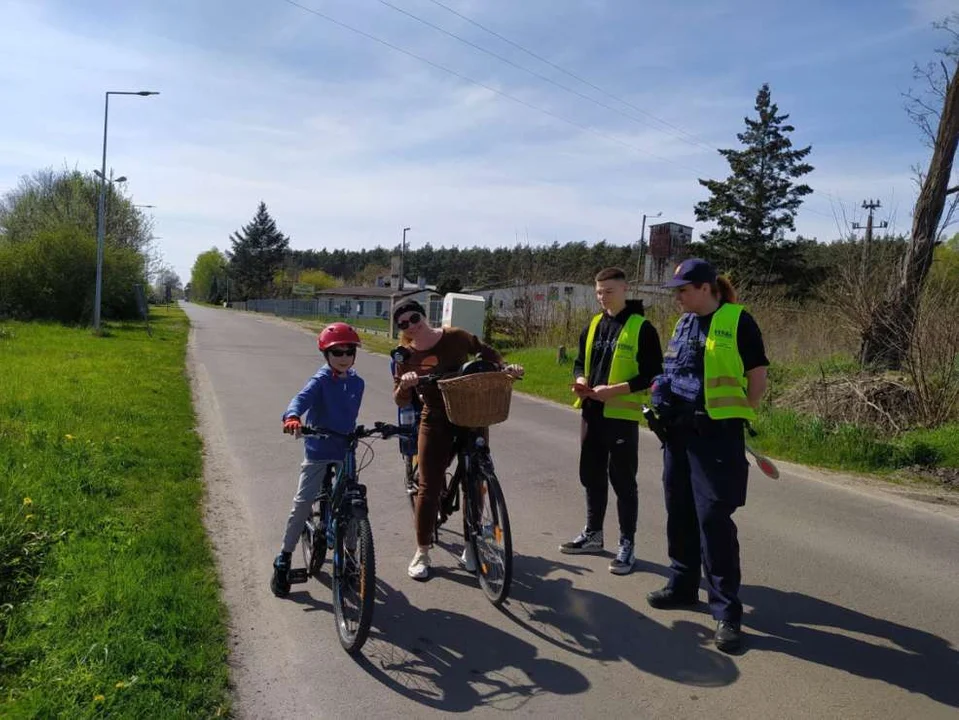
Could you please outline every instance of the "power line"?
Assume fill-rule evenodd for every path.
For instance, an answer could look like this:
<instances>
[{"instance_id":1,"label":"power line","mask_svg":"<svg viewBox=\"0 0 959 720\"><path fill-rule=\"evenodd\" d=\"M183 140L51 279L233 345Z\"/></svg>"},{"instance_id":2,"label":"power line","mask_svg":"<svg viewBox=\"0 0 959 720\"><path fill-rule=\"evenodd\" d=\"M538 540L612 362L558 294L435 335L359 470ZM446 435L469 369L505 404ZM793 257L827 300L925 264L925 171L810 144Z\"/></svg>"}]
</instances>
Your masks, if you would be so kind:
<instances>
[{"instance_id":1,"label":"power line","mask_svg":"<svg viewBox=\"0 0 959 720\"><path fill-rule=\"evenodd\" d=\"M561 89L566 92L593 103L598 106L616 113L634 122L650 127L649 123L631 114L554 80L547 76L530 69L473 42L393 4L387 0L376 0L381 4L420 23L521 71ZM652 128L696 147L712 152L716 149L697 140L688 133L642 110L635 108L641 113L648 116L657 122L678 129L678 133L656 127Z\"/></svg>"},{"instance_id":2,"label":"power line","mask_svg":"<svg viewBox=\"0 0 959 720\"><path fill-rule=\"evenodd\" d=\"M707 177L709 174L648 151L608 133L570 119L551 111L528 102L506 92L474 79L392 43L293 0L281 0L285 3L323 19L334 25L391 49L466 82L482 88L515 103L581 130L618 144L639 153L686 170L699 177ZM828 218L835 217L807 206L806 211Z\"/></svg>"},{"instance_id":3,"label":"power line","mask_svg":"<svg viewBox=\"0 0 959 720\"><path fill-rule=\"evenodd\" d=\"M460 12L437 0L429 0L429 1L519 50L583 84L655 121L673 129L686 136L696 144L714 151L718 149L689 132L678 126L654 115L630 102L606 90L592 82L536 53L526 48L520 44L485 26Z\"/></svg>"},{"instance_id":4,"label":"power line","mask_svg":"<svg viewBox=\"0 0 959 720\"><path fill-rule=\"evenodd\" d=\"M570 119L524 100L423 57L381 38L354 27L312 8L305 6L294 0L282 0L283 2L314 15L348 31L352 32L451 75L457 78L482 88L527 108L539 112L583 131L588 132L628 148L634 151L686 170L698 176L707 176L708 174L643 149L608 133Z\"/></svg>"}]
</instances>

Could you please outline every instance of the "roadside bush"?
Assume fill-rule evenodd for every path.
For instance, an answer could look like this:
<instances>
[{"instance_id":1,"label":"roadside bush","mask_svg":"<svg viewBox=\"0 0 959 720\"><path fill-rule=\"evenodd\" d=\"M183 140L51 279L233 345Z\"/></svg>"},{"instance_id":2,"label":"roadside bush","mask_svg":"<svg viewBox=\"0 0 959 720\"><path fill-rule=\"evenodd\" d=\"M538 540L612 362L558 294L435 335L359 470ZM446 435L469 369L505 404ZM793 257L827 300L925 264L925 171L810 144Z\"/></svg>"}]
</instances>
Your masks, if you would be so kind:
<instances>
[{"instance_id":1,"label":"roadside bush","mask_svg":"<svg viewBox=\"0 0 959 720\"><path fill-rule=\"evenodd\" d=\"M70 324L87 323L92 318L95 290L96 264L96 239L72 227L40 232L31 238L16 242L0 240L0 316L10 316L25 319L48 319ZM134 249L108 245L104 252L102 314L106 319L132 319L138 315L133 286L144 282L144 264L142 256Z\"/></svg>"}]
</instances>

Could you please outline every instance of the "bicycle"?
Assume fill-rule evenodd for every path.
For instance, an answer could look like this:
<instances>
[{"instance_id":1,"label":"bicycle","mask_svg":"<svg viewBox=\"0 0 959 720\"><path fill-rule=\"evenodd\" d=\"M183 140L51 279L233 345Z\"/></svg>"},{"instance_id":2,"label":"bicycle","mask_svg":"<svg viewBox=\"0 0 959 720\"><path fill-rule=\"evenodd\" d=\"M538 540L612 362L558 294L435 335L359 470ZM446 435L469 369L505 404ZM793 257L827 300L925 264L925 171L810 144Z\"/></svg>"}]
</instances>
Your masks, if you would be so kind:
<instances>
[{"instance_id":1,"label":"bicycle","mask_svg":"<svg viewBox=\"0 0 959 720\"><path fill-rule=\"evenodd\" d=\"M511 530L505 497L495 472L491 454L485 435L486 427L467 427L453 424L456 429L454 444L456 467L442 495L434 530L434 542L438 541L439 529L460 506L461 497L467 500L463 505L464 541L473 550L477 565L477 574L479 585L494 606L499 606L507 599L511 583L513 558ZM404 488L414 507L419 482L418 467L413 457L404 453L405 465ZM424 375L418 379L418 385L431 384L462 375L458 373Z\"/></svg>"},{"instance_id":2,"label":"bicycle","mask_svg":"<svg viewBox=\"0 0 959 720\"><path fill-rule=\"evenodd\" d=\"M357 466L356 449L363 439L377 436L384 439L399 435L409 435L409 429L377 421L370 430L361 425L347 435L324 428L302 426L301 434L345 438L348 443L348 449L342 463L330 467L301 534L301 544L305 567L290 570L289 583L304 583L311 577L318 577L329 547L333 548L332 567L331 571L334 617L339 640L344 649L351 654L358 652L365 642L370 631L375 600L375 555L371 525L369 521L366 486L358 482L358 474L366 465Z\"/></svg>"}]
</instances>

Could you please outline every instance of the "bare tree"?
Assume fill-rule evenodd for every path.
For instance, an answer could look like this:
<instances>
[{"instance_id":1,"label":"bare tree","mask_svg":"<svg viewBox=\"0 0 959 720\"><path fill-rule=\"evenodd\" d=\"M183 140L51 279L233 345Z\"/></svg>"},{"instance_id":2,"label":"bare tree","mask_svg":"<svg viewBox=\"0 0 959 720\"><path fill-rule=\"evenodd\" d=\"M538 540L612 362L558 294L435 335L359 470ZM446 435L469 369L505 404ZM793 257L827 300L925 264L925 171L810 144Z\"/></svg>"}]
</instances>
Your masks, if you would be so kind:
<instances>
[{"instance_id":1,"label":"bare tree","mask_svg":"<svg viewBox=\"0 0 959 720\"><path fill-rule=\"evenodd\" d=\"M878 306L862 336L861 355L864 364L880 368L901 369L907 360L914 338L917 316L925 282L932 264L935 248L956 207L956 201L947 211L946 204L952 194L959 200L959 185L950 188L949 184L959 139L959 19L959 12L935 26L951 35L950 45L939 51L941 57L938 63L931 63L925 68L916 68L916 79L924 82L925 90L907 95L907 111L931 145L932 153L927 172L919 175L920 192L914 209L911 239L901 266L899 281L891 295Z\"/></svg>"}]
</instances>

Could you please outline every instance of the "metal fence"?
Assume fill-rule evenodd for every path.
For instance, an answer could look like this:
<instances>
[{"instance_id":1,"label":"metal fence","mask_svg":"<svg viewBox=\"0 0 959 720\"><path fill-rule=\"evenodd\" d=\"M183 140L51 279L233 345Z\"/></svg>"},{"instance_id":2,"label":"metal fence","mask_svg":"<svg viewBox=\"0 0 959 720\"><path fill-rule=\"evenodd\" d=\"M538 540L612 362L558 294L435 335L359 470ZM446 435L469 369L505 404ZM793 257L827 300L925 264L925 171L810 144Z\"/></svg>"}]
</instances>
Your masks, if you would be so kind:
<instances>
[{"instance_id":1,"label":"metal fence","mask_svg":"<svg viewBox=\"0 0 959 720\"><path fill-rule=\"evenodd\" d=\"M340 312L330 312L327 299L270 299L253 299L245 301L231 302L228 307L238 310L271 314L280 317L306 318L320 322L342 321L367 331L389 335L391 319L372 315L366 316L349 312L356 304L347 303L340 306ZM442 300L431 300L428 309L429 323L434 326L439 326L442 319Z\"/></svg>"}]
</instances>

